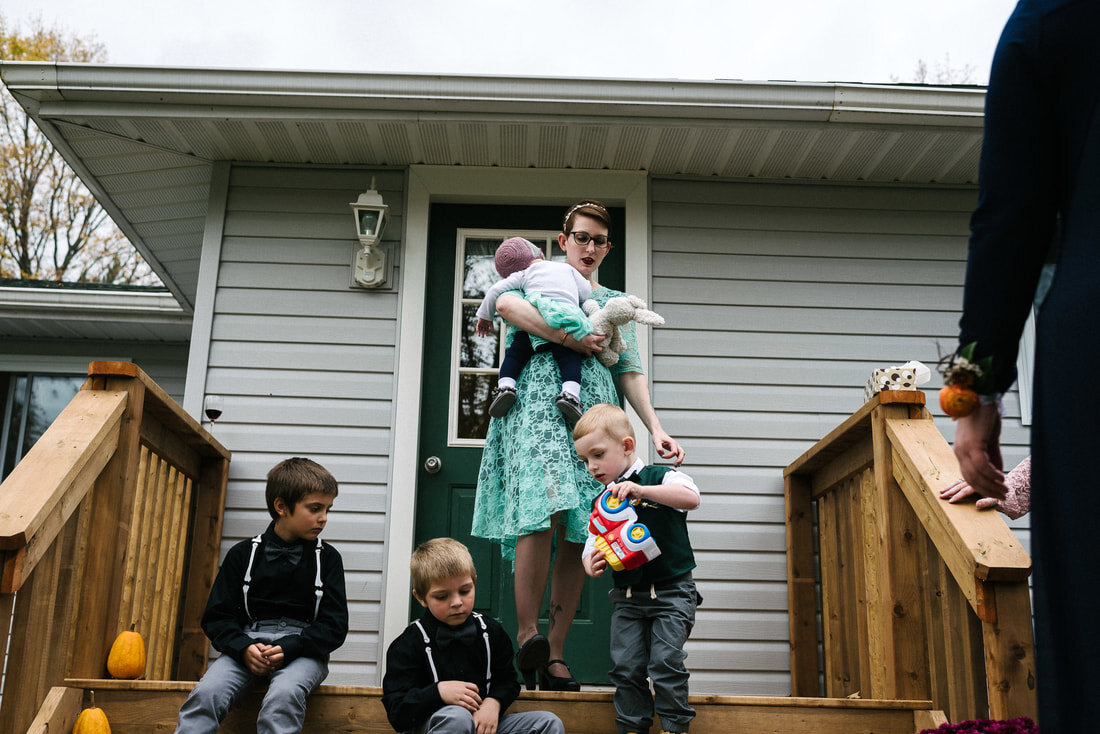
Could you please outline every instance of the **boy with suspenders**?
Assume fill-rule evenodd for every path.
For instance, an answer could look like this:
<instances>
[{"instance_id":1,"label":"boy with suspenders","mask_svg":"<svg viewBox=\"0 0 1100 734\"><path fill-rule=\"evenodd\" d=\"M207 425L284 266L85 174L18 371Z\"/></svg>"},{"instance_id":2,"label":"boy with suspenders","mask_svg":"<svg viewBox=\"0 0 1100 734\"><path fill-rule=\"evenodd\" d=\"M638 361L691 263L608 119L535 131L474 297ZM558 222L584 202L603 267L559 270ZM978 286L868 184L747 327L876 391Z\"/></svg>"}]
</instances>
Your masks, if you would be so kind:
<instances>
[{"instance_id":1,"label":"boy with suspenders","mask_svg":"<svg viewBox=\"0 0 1100 734\"><path fill-rule=\"evenodd\" d=\"M437 538L421 544L414 552L410 565L414 597L427 611L389 645L382 700L390 722L396 731L420 734L481 734L494 731L500 734L564 734L564 727L556 715L543 711L507 714L503 713L519 694L519 683L513 663L513 649L510 637L496 620L472 611L475 597L476 571L466 545L449 538Z\"/></svg>"},{"instance_id":2,"label":"boy with suspenders","mask_svg":"<svg viewBox=\"0 0 1100 734\"><path fill-rule=\"evenodd\" d=\"M236 700L259 681L269 682L256 723L258 733L293 734L302 731L308 694L327 676L329 654L344 642L348 629L348 612L341 554L319 538L338 490L337 482L325 468L306 458L294 457L277 464L267 475L266 502L273 521L263 533L233 545L222 562L201 623L214 648L223 654L213 661L180 710L176 734L215 733Z\"/></svg>"}]
</instances>

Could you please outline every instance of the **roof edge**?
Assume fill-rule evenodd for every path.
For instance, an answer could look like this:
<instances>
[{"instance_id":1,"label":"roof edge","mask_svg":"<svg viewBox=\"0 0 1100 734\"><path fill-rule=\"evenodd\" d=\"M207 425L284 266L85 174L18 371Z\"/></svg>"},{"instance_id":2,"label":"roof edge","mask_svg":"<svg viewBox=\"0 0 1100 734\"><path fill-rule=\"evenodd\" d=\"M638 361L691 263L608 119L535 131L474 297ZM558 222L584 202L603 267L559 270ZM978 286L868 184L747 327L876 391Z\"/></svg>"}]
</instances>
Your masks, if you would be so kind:
<instances>
[{"instance_id":1,"label":"roof edge","mask_svg":"<svg viewBox=\"0 0 1100 734\"><path fill-rule=\"evenodd\" d=\"M496 112L536 111L562 113L560 105L570 105L567 113L574 116L701 117L724 119L784 119L857 123L981 126L986 89L979 87L927 87L914 85L779 81L612 79L257 70L139 66L53 62L0 62L0 77L12 92L40 104L63 101L67 105L107 100L137 104L155 99L159 105L203 105L297 109L392 109L438 111L441 107Z\"/></svg>"}]
</instances>

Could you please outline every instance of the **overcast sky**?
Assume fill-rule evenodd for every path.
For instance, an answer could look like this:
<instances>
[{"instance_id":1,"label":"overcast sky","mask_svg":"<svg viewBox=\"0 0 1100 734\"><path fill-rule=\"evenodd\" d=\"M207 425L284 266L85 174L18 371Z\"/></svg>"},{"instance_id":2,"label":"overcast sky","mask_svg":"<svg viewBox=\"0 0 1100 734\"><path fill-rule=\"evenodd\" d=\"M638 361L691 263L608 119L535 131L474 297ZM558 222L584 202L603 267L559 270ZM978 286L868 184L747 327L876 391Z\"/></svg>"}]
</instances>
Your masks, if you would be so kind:
<instances>
[{"instance_id":1,"label":"overcast sky","mask_svg":"<svg viewBox=\"0 0 1100 734\"><path fill-rule=\"evenodd\" d=\"M971 81L985 85L996 39L1016 0L519 0L467 0L463 2L436 0L191 0L183 4L138 0L0 0L0 14L25 30L34 17L78 35L93 35L105 45L111 63L149 65L578 77L890 82L912 80L918 58L925 60L933 73L939 68L972 69Z\"/></svg>"}]
</instances>

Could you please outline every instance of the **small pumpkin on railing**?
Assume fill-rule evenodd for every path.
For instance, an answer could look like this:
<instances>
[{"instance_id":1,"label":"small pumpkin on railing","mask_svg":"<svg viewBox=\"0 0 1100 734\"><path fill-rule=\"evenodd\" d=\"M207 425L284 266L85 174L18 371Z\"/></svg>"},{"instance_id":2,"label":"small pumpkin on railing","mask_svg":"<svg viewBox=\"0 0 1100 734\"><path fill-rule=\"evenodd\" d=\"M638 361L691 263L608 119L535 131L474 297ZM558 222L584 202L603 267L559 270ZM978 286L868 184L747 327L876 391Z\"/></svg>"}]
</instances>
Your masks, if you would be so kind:
<instances>
[{"instance_id":1,"label":"small pumpkin on railing","mask_svg":"<svg viewBox=\"0 0 1100 734\"><path fill-rule=\"evenodd\" d=\"M107 662L107 669L112 677L122 679L137 679L145 673L146 657L144 641L140 633L131 630L121 632L111 646Z\"/></svg>"},{"instance_id":2,"label":"small pumpkin on railing","mask_svg":"<svg viewBox=\"0 0 1100 734\"><path fill-rule=\"evenodd\" d=\"M72 734L110 734L111 730L106 714L103 710L95 706L94 695L94 691L91 691L91 706L83 710L78 716L75 722L72 730Z\"/></svg>"}]
</instances>

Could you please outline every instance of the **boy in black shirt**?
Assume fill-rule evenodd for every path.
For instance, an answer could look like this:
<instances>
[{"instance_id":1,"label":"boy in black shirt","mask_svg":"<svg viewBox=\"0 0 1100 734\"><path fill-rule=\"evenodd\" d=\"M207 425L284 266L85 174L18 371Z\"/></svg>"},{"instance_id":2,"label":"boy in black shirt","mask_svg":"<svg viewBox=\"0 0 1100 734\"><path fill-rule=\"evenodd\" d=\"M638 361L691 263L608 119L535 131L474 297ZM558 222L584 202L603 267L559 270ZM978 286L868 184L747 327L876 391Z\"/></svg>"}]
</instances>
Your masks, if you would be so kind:
<instances>
[{"instance_id":1,"label":"boy in black shirt","mask_svg":"<svg viewBox=\"0 0 1100 734\"><path fill-rule=\"evenodd\" d=\"M466 546L450 538L437 538L421 544L413 553L410 565L414 597L426 610L422 617L407 628L388 648L382 700L390 722L396 731L432 734L564 734L564 726L555 714L539 711L509 714L503 713L519 694L519 682L512 662L513 650L510 637L496 620L472 612L475 596L476 570Z\"/></svg>"},{"instance_id":2,"label":"boy in black shirt","mask_svg":"<svg viewBox=\"0 0 1100 734\"><path fill-rule=\"evenodd\" d=\"M300 733L305 715L307 695L327 676L329 654L344 642L349 627L342 558L333 547L319 539L339 487L330 472L307 458L293 457L278 464L267 475L266 502L273 521L263 533L232 546L222 563L200 624L221 656L213 661L180 710L176 734L215 733L235 701L260 680L270 680L257 718L257 731L284 734Z\"/></svg>"}]
</instances>

